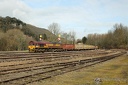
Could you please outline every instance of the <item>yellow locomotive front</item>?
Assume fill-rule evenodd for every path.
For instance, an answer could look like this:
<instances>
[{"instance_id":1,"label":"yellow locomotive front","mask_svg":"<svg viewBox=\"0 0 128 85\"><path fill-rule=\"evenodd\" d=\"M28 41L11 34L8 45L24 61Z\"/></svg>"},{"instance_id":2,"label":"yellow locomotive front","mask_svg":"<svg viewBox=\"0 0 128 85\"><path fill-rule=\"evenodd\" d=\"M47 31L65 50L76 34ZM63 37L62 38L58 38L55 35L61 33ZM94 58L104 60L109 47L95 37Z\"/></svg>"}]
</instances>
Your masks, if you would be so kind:
<instances>
[{"instance_id":1,"label":"yellow locomotive front","mask_svg":"<svg viewBox=\"0 0 128 85\"><path fill-rule=\"evenodd\" d=\"M40 48L44 47L44 44L40 44L39 42L34 41L30 41L29 43L28 50L29 48L29 52L37 52Z\"/></svg>"},{"instance_id":2,"label":"yellow locomotive front","mask_svg":"<svg viewBox=\"0 0 128 85\"><path fill-rule=\"evenodd\" d=\"M29 48L29 52L43 52L56 51L61 51L62 49L62 45L57 43L52 43L39 41L30 41L29 43L28 50Z\"/></svg>"},{"instance_id":3,"label":"yellow locomotive front","mask_svg":"<svg viewBox=\"0 0 128 85\"><path fill-rule=\"evenodd\" d=\"M36 46L34 42L35 41L30 41L29 43L28 50L29 48L29 52L34 52L36 47Z\"/></svg>"}]
</instances>

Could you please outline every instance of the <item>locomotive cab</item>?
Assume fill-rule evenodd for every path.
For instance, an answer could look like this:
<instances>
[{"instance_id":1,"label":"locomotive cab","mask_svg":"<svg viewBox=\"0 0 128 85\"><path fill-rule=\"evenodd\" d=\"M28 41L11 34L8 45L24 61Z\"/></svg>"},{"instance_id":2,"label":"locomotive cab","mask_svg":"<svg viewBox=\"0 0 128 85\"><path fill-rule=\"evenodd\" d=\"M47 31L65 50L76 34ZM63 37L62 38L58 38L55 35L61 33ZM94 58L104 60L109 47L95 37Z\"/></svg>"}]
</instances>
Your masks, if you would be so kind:
<instances>
[{"instance_id":1,"label":"locomotive cab","mask_svg":"<svg viewBox=\"0 0 128 85\"><path fill-rule=\"evenodd\" d=\"M58 51L62 51L62 45L58 43L53 43L42 41L30 41L29 43L29 47L28 45L29 52L49 52Z\"/></svg>"},{"instance_id":2,"label":"locomotive cab","mask_svg":"<svg viewBox=\"0 0 128 85\"><path fill-rule=\"evenodd\" d=\"M29 48L29 52L34 52L43 51L42 48L44 48L45 44L41 42L31 41L29 43L28 50Z\"/></svg>"},{"instance_id":3,"label":"locomotive cab","mask_svg":"<svg viewBox=\"0 0 128 85\"><path fill-rule=\"evenodd\" d=\"M29 52L33 52L36 46L35 42L34 41L30 41L29 43L29 47L28 45Z\"/></svg>"}]
</instances>

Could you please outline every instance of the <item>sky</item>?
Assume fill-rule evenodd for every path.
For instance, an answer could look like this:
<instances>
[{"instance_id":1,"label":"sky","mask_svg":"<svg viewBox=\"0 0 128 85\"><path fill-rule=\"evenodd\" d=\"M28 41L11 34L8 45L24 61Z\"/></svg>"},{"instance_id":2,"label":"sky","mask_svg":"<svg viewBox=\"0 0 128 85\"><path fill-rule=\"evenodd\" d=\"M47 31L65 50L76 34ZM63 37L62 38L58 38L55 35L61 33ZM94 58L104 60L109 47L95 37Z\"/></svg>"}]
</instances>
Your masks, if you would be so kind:
<instances>
[{"instance_id":1,"label":"sky","mask_svg":"<svg viewBox=\"0 0 128 85\"><path fill-rule=\"evenodd\" d=\"M21 20L26 23L31 24L37 27L48 29L48 26L53 23L58 23L60 26L61 31L65 32L69 33L68 32L72 31L76 32L76 38L80 38L80 40L83 36L87 36L88 34L92 34L96 33L99 34L106 33L110 30L114 28L113 27L116 23L120 24L121 23L126 26L128 25L128 0L0 0L0 16L4 17L8 16L13 17L15 17Z\"/></svg>"}]
</instances>

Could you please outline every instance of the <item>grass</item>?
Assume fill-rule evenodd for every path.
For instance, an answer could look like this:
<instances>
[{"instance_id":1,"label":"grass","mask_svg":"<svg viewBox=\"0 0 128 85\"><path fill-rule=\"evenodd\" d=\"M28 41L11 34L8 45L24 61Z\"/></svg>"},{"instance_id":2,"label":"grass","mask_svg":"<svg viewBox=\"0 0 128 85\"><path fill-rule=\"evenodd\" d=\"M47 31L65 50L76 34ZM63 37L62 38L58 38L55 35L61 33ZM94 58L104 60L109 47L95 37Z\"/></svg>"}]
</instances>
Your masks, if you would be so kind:
<instances>
[{"instance_id":1,"label":"grass","mask_svg":"<svg viewBox=\"0 0 128 85\"><path fill-rule=\"evenodd\" d=\"M28 84L31 85L128 85L128 56L126 55L122 55L124 56L121 56L112 60L110 60L106 62L102 63L86 68L75 71L61 75L45 80L38 82L32 83L34 84ZM99 83L94 81L96 78L99 78L103 81Z\"/></svg>"}]
</instances>

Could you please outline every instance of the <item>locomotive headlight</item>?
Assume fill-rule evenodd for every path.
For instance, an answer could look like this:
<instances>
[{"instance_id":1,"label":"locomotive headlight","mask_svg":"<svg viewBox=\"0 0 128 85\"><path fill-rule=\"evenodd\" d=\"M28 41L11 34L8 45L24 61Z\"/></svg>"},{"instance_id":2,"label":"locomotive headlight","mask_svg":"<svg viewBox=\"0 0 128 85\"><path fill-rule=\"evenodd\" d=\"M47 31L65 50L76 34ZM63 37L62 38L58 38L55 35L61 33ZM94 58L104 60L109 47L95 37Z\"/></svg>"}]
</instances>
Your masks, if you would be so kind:
<instances>
[{"instance_id":1,"label":"locomotive headlight","mask_svg":"<svg viewBox=\"0 0 128 85\"><path fill-rule=\"evenodd\" d=\"M35 46L38 47L40 46Z\"/></svg>"}]
</instances>

